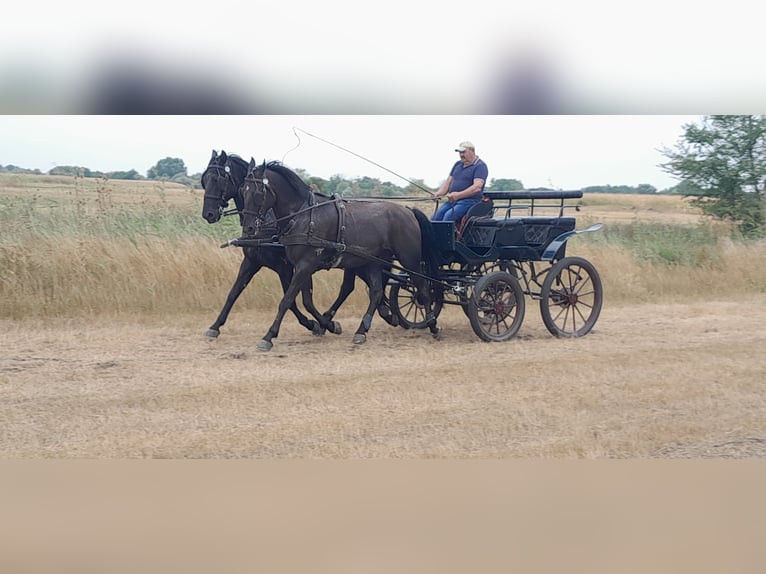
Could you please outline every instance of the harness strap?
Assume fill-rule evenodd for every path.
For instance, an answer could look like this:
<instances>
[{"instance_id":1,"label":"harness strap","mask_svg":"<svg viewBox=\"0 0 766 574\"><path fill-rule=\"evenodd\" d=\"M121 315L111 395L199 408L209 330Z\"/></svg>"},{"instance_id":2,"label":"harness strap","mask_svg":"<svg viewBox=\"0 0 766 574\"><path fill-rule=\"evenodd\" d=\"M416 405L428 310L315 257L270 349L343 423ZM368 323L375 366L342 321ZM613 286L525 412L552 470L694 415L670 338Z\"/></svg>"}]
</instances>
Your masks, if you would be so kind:
<instances>
[{"instance_id":1,"label":"harness strap","mask_svg":"<svg viewBox=\"0 0 766 574\"><path fill-rule=\"evenodd\" d=\"M333 195L333 200L337 200L336 203L336 207L338 214L338 222L337 243L341 244L345 246L345 233L346 229L345 222L345 213L346 207L345 203L342 199L335 195Z\"/></svg>"},{"instance_id":2,"label":"harness strap","mask_svg":"<svg viewBox=\"0 0 766 574\"><path fill-rule=\"evenodd\" d=\"M293 246L297 245L313 247L317 247L333 249L340 252L348 251L355 254L366 256L362 250L357 250L356 254L343 243L335 242L312 236L308 234L282 235L279 238L279 242L285 246Z\"/></svg>"}]
</instances>

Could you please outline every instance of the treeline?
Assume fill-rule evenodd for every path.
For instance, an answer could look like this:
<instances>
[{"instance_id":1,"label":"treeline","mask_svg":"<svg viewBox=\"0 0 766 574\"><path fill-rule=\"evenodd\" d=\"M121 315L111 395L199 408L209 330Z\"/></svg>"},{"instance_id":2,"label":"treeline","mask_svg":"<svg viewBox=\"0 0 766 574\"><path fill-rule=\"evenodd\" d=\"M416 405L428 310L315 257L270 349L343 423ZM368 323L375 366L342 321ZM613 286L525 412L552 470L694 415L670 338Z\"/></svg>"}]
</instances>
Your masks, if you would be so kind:
<instances>
[{"instance_id":1,"label":"treeline","mask_svg":"<svg viewBox=\"0 0 766 574\"><path fill-rule=\"evenodd\" d=\"M171 181L192 187L201 188L201 173L189 175L182 159L167 157L159 161L143 175L136 170L101 172L103 171L92 170L86 167L66 165L56 166L44 173L48 175L67 176L89 178L98 178L122 180L158 180ZM4 166L0 164L0 172L23 174L44 175L39 169L29 169L11 165Z\"/></svg>"},{"instance_id":2,"label":"treeline","mask_svg":"<svg viewBox=\"0 0 766 574\"><path fill-rule=\"evenodd\" d=\"M127 179L131 180L146 179L139 172L133 169L125 171L102 172L79 166L57 166L44 173L51 175L98 178L119 179ZM44 174L38 169L27 169L12 165L4 166L0 164L0 172L41 175Z\"/></svg>"},{"instance_id":3,"label":"treeline","mask_svg":"<svg viewBox=\"0 0 766 574\"><path fill-rule=\"evenodd\" d=\"M598 186L589 186L582 189L583 193L602 193L625 194L657 194L658 192L657 188L649 184L640 184L636 186L629 186L625 185L619 186L606 185ZM671 191L666 189L665 192L669 193Z\"/></svg>"},{"instance_id":4,"label":"treeline","mask_svg":"<svg viewBox=\"0 0 766 574\"><path fill-rule=\"evenodd\" d=\"M329 195L337 194L354 197L394 197L423 195L423 188L430 189L422 180L412 179L413 183L403 186L366 176L353 179L346 179L338 175L326 179L308 174L305 170L296 167L295 171L308 183L320 192ZM143 175L136 170L103 172L79 166L57 166L47 171L48 175L127 180L159 180L170 181L195 188L201 188L201 173L189 175L182 159L169 157L159 161ZM583 193L652 194L659 193L653 185L641 184L637 186L615 186L609 185L585 187ZM505 178L491 178L486 187L486 191L510 191L526 189L521 180ZM44 175L39 169L27 169L12 165L4 166L0 164L0 172ZM672 188L661 193L675 192ZM533 188L539 190L548 188Z\"/></svg>"},{"instance_id":5,"label":"treeline","mask_svg":"<svg viewBox=\"0 0 766 574\"><path fill-rule=\"evenodd\" d=\"M347 196L364 197L374 196L389 197L416 195L423 192L422 188L429 189L422 180L414 179L412 184L402 187L389 182L382 182L376 178L364 177L350 180L344 179L339 176L333 176L329 180L309 175L302 169L294 170L308 183L321 192L330 195L337 193ZM504 178L491 178L486 187L486 191L513 191L526 189L531 191L552 190L554 189L544 187L526 188L521 180ZM643 184L635 187L627 186L594 186L582 190L596 193L657 193L657 189L650 185Z\"/></svg>"}]
</instances>

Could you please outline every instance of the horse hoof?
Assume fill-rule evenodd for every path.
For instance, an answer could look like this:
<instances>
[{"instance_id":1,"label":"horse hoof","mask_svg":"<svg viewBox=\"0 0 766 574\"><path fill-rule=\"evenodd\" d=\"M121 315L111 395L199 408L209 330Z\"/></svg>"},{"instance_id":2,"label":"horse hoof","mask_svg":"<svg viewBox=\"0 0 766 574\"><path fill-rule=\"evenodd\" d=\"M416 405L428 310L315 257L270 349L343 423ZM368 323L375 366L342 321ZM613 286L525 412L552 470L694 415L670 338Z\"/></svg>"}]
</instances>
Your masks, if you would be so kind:
<instances>
[{"instance_id":1,"label":"horse hoof","mask_svg":"<svg viewBox=\"0 0 766 574\"><path fill-rule=\"evenodd\" d=\"M431 333L434 339L438 341L442 340L443 336L443 330L441 327L437 327Z\"/></svg>"},{"instance_id":2,"label":"horse hoof","mask_svg":"<svg viewBox=\"0 0 766 574\"><path fill-rule=\"evenodd\" d=\"M399 325L399 320L397 315L390 313L385 314L378 312L383 319L383 320L391 326L396 327Z\"/></svg>"},{"instance_id":3,"label":"horse hoof","mask_svg":"<svg viewBox=\"0 0 766 574\"><path fill-rule=\"evenodd\" d=\"M331 325L331 332L334 334L338 335L342 334L342 328L340 323L335 321L332 321L330 327Z\"/></svg>"},{"instance_id":4,"label":"horse hoof","mask_svg":"<svg viewBox=\"0 0 766 574\"><path fill-rule=\"evenodd\" d=\"M218 330L213 329L209 329L205 332L205 336L209 339L216 339L219 335L220 334Z\"/></svg>"},{"instance_id":5,"label":"horse hoof","mask_svg":"<svg viewBox=\"0 0 766 574\"><path fill-rule=\"evenodd\" d=\"M318 322L314 322L312 329L312 334L315 336L322 336L326 333L326 329L321 326Z\"/></svg>"},{"instance_id":6,"label":"horse hoof","mask_svg":"<svg viewBox=\"0 0 766 574\"><path fill-rule=\"evenodd\" d=\"M354 335L353 339L353 343L356 344L362 344L366 342L366 335L362 333L358 333Z\"/></svg>"},{"instance_id":7,"label":"horse hoof","mask_svg":"<svg viewBox=\"0 0 766 574\"><path fill-rule=\"evenodd\" d=\"M273 345L270 341L262 340L257 344L257 350L262 351L269 351L272 349Z\"/></svg>"}]
</instances>

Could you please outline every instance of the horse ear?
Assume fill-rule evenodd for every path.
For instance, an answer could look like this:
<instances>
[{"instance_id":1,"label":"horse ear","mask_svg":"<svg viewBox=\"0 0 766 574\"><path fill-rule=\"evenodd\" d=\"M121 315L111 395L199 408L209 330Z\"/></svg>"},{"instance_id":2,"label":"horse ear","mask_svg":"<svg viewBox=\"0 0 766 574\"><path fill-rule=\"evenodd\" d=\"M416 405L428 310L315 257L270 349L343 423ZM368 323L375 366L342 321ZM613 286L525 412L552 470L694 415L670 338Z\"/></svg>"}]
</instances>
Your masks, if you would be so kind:
<instances>
[{"instance_id":1,"label":"horse ear","mask_svg":"<svg viewBox=\"0 0 766 574\"><path fill-rule=\"evenodd\" d=\"M212 150L212 155L210 161L212 162L217 157L217 153L215 149Z\"/></svg>"},{"instance_id":2,"label":"horse ear","mask_svg":"<svg viewBox=\"0 0 766 574\"><path fill-rule=\"evenodd\" d=\"M251 158L249 164L249 169L253 170L256 164L254 159L251 155Z\"/></svg>"},{"instance_id":3,"label":"horse ear","mask_svg":"<svg viewBox=\"0 0 766 574\"><path fill-rule=\"evenodd\" d=\"M222 163L226 162L228 158L226 152L223 150L221 150L220 159Z\"/></svg>"}]
</instances>

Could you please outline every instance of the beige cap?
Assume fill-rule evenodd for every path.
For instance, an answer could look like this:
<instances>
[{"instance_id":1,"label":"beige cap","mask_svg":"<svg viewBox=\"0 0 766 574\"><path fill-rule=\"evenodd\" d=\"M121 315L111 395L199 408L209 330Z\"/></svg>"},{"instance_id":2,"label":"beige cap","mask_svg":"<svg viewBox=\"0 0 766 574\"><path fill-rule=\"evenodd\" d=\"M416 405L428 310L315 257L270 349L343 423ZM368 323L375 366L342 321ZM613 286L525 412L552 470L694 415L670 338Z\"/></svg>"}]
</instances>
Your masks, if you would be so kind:
<instances>
[{"instance_id":1,"label":"beige cap","mask_svg":"<svg viewBox=\"0 0 766 574\"><path fill-rule=\"evenodd\" d=\"M465 151L466 149L470 149L475 150L475 147L473 143L469 141L464 141L459 144L459 146L454 150L458 152Z\"/></svg>"}]
</instances>

